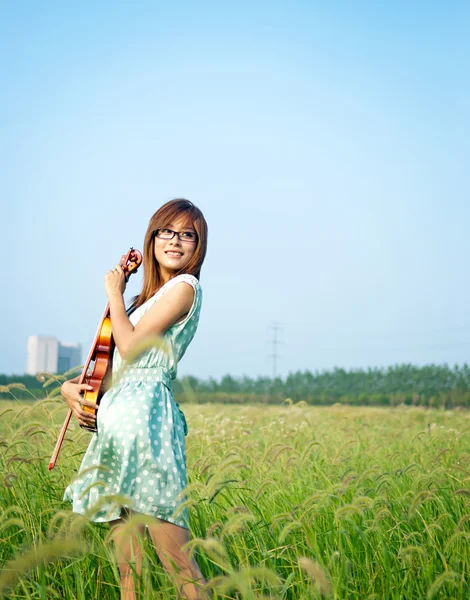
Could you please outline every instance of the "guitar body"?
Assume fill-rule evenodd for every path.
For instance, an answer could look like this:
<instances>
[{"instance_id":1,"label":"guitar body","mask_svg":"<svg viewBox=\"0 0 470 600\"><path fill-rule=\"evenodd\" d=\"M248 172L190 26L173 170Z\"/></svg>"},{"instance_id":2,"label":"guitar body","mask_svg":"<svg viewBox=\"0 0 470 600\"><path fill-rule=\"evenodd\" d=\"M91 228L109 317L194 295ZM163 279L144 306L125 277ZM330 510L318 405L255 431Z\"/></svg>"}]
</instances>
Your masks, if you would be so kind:
<instances>
[{"instance_id":1,"label":"guitar body","mask_svg":"<svg viewBox=\"0 0 470 600\"><path fill-rule=\"evenodd\" d=\"M83 395L84 399L99 405L100 400L104 394L104 384L105 378L112 364L112 350L114 346L112 343L112 335L111 318L108 316L103 319L99 333L94 355L92 359L94 362L92 371L88 373L85 378L85 382L89 385L93 387L93 391L85 391ZM84 405L83 410L91 414L96 415L96 410ZM82 428L93 432L97 431L96 427L80 425Z\"/></svg>"}]
</instances>

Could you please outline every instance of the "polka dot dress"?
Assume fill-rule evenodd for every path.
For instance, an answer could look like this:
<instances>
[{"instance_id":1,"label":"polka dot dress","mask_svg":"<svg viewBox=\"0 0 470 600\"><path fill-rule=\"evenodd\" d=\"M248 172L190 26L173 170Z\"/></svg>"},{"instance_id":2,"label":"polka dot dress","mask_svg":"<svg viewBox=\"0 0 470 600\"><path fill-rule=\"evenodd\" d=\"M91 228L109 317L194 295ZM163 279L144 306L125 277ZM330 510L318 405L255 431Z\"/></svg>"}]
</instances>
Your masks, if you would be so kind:
<instances>
[{"instance_id":1,"label":"polka dot dress","mask_svg":"<svg viewBox=\"0 0 470 600\"><path fill-rule=\"evenodd\" d=\"M201 307L202 293L198 280L191 275L183 274L171 279L153 297L131 314L130 319L134 326L159 298L180 281L192 286L195 292L193 304L186 318L173 326L165 333L163 345L151 348L129 365L124 364L116 348L113 358L113 385L101 399L97 420L98 433L94 433L81 465L77 478L66 488L64 499L73 502L73 512L87 515L93 522L106 522L119 518L123 507L162 519L188 529L187 508L177 509L185 499L182 493L187 484L185 442L187 427L184 415L174 400L170 381L176 377L177 365L195 334Z\"/></svg>"}]
</instances>

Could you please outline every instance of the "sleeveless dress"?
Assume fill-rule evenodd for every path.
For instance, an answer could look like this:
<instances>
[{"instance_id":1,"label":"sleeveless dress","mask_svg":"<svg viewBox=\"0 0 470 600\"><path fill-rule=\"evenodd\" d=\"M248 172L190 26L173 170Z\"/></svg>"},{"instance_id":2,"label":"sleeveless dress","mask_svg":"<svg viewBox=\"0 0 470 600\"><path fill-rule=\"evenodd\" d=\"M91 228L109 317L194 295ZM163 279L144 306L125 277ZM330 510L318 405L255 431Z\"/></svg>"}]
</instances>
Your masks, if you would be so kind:
<instances>
[{"instance_id":1,"label":"sleeveless dress","mask_svg":"<svg viewBox=\"0 0 470 600\"><path fill-rule=\"evenodd\" d=\"M188 528L188 508L182 507L173 515L185 498L182 493L187 484L185 438L187 427L184 415L174 400L170 383L177 375L177 364L184 354L196 331L200 313L202 294L199 282L193 275L183 274L172 278L152 297L129 316L134 327L145 313L176 283L185 282L195 289L193 304L185 319L169 328L163 337L163 344L147 350L129 365L124 362L116 348L113 357L113 385L102 397L97 415L97 431L93 436L84 457L77 477L65 490L64 499L73 502L73 512L86 515L93 522L106 522L120 518L122 506Z\"/></svg>"}]
</instances>

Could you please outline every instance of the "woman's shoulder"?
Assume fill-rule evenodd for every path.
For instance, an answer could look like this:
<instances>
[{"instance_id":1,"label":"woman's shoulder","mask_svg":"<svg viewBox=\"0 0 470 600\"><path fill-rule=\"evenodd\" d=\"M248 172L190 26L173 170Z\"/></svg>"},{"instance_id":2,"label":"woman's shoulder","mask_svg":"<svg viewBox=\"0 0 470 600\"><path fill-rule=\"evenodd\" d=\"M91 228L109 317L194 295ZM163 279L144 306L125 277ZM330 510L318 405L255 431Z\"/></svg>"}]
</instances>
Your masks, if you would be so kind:
<instances>
[{"instance_id":1,"label":"woman's shoulder","mask_svg":"<svg viewBox=\"0 0 470 600\"><path fill-rule=\"evenodd\" d=\"M178 283L184 282L192 286L196 290L201 287L198 279L194 276L188 273L183 273L185 274L180 274L171 279L164 285L165 291L171 288Z\"/></svg>"},{"instance_id":2,"label":"woman's shoulder","mask_svg":"<svg viewBox=\"0 0 470 600\"><path fill-rule=\"evenodd\" d=\"M156 293L151 296L144 302L136 308L132 304L127 310L127 314L130 318L132 314L133 319L140 318L151 306L171 289L175 285L180 282L185 282L192 286L195 291L195 297L202 298L202 290L198 279L194 276L188 273L184 273L176 276L171 279L158 289Z\"/></svg>"},{"instance_id":3,"label":"woman's shoulder","mask_svg":"<svg viewBox=\"0 0 470 600\"><path fill-rule=\"evenodd\" d=\"M179 283L184 282L188 284L193 288L194 292L189 291L189 288L180 290L181 294L185 294L188 293L188 303L189 301L189 294L192 295L191 305L183 320L176 322L171 329L177 336L179 332L186 330L187 326L196 327L201 305L202 297L202 293L199 281L195 276L187 273L178 275L165 284L170 289Z\"/></svg>"}]
</instances>

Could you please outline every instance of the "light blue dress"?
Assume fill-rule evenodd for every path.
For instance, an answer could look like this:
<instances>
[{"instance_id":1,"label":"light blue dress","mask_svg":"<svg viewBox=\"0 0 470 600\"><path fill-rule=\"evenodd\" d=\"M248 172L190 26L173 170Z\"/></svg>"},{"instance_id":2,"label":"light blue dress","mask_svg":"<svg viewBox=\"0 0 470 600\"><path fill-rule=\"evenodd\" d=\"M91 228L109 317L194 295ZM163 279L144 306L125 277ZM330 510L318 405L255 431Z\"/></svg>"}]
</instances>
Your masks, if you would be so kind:
<instances>
[{"instance_id":1,"label":"light blue dress","mask_svg":"<svg viewBox=\"0 0 470 600\"><path fill-rule=\"evenodd\" d=\"M64 499L73 502L73 512L84 514L95 522L106 522L120 518L123 505L137 512L157 517L188 529L187 507L180 508L177 515L173 515L185 498L182 493L187 484L185 438L187 427L184 415L174 400L170 381L176 377L178 361L182 358L197 329L203 295L199 282L193 275L181 274L170 280L150 299L131 314L130 321L135 326L145 313L175 284L184 282L192 286L195 292L192 307L184 320L171 326L163 337L164 348L159 345L146 350L138 359L128 365L124 363L116 348L113 357L113 385L102 397L97 416L97 432L93 436L84 457L77 477L65 490Z\"/></svg>"}]
</instances>

